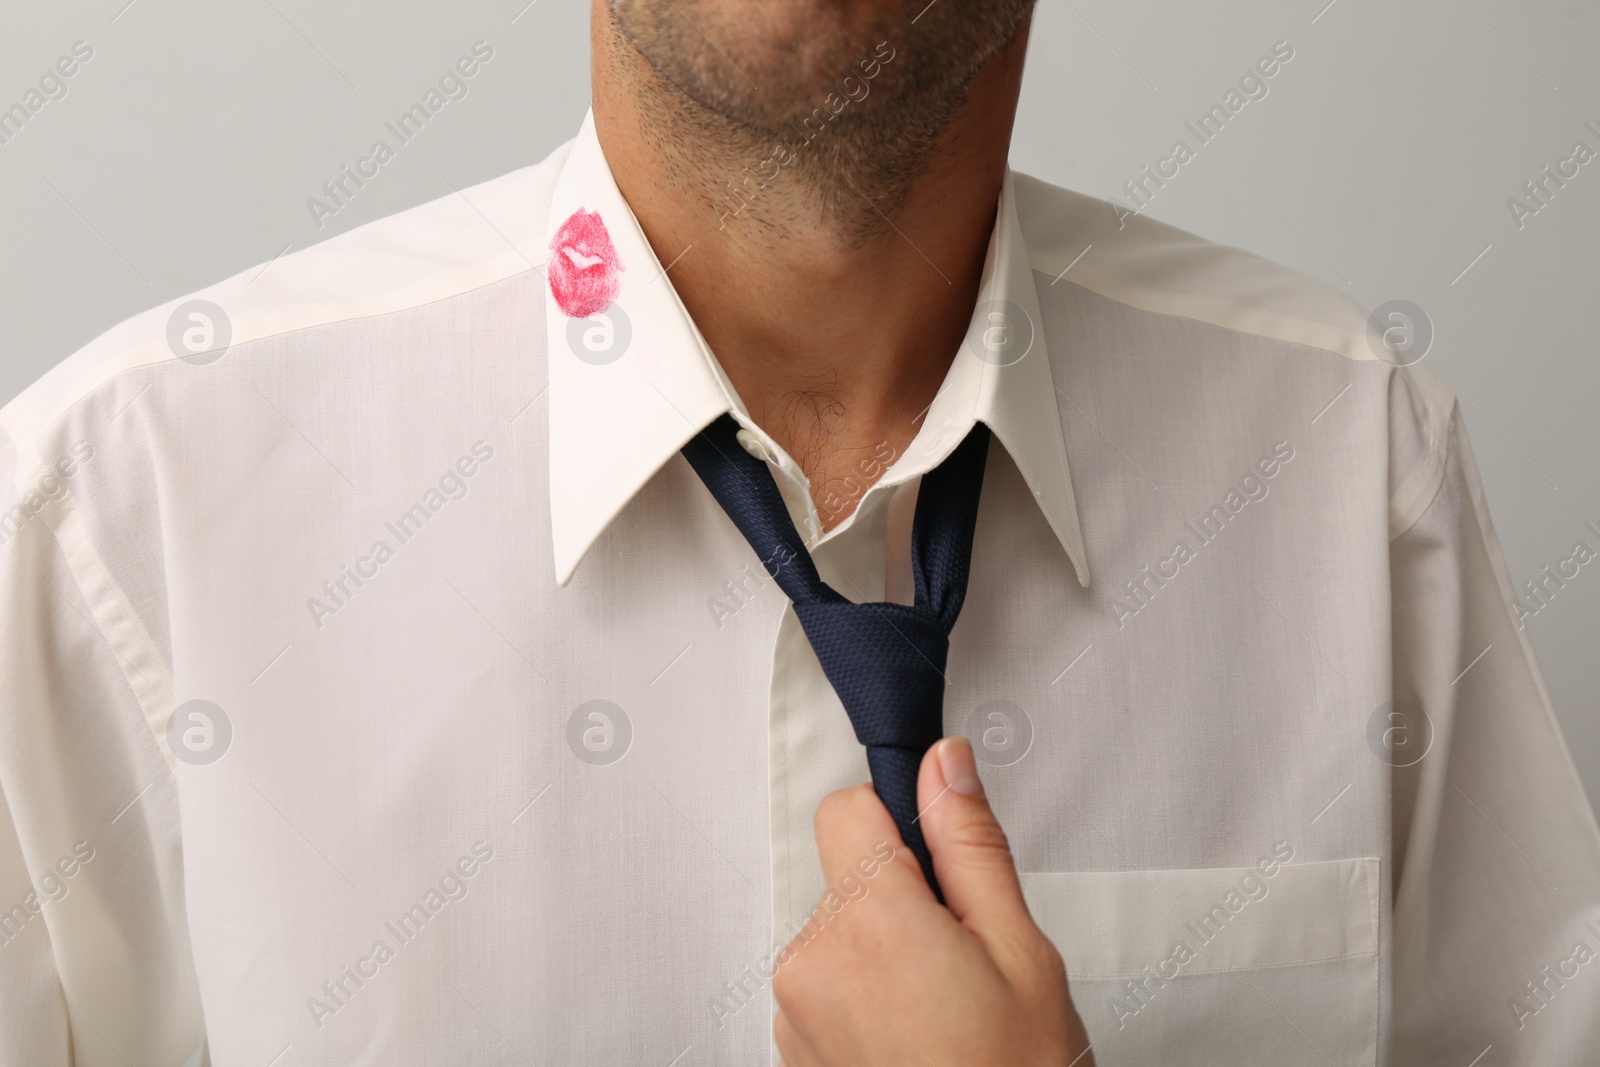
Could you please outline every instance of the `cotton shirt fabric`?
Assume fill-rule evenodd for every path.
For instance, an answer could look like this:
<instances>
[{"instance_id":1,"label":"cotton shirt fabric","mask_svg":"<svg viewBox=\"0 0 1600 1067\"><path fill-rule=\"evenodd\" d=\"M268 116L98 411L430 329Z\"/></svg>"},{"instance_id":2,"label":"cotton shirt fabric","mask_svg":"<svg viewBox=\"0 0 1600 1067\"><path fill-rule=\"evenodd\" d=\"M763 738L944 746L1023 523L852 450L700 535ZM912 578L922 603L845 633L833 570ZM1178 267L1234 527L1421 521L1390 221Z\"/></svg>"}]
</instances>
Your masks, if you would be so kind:
<instances>
[{"instance_id":1,"label":"cotton shirt fabric","mask_svg":"<svg viewBox=\"0 0 1600 1067\"><path fill-rule=\"evenodd\" d=\"M918 481L980 421L993 430L966 604L952 637L945 729L971 737L1036 919L1061 950L1099 1064L1571 1065L1600 1059L1600 841L1519 616L1453 393L1426 364L1378 358L1364 311L1339 292L1279 266L1017 173L1007 173L970 332L908 449L863 448L859 481L824 488L856 511L825 535L799 466L748 416L672 287L671 259L702 248L652 250L613 181L590 119L547 160L281 258L115 326L5 407L0 538L0 1063L63 1064L739 1064L772 1063L773 959L822 900L819 924L876 892L867 875L825 898L811 821L824 794L867 778L864 754L782 594L679 454L683 442L728 411L769 464L826 580L852 599L909 599L907 532ZM551 236L579 209L599 214L621 264L616 300L592 319L562 315L547 285Z\"/></svg>"}]
</instances>

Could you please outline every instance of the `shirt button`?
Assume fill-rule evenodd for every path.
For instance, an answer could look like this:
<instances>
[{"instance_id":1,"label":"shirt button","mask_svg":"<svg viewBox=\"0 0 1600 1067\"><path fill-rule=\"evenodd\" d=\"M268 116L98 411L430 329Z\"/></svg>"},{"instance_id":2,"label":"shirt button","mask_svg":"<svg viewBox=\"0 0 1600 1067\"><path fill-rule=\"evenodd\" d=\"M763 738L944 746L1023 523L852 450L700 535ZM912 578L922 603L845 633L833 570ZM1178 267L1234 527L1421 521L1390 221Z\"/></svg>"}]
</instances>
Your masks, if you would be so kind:
<instances>
[{"instance_id":1,"label":"shirt button","mask_svg":"<svg viewBox=\"0 0 1600 1067\"><path fill-rule=\"evenodd\" d=\"M736 434L736 438L743 448L751 455L766 462L772 458L769 451L760 439L748 429L740 429Z\"/></svg>"}]
</instances>

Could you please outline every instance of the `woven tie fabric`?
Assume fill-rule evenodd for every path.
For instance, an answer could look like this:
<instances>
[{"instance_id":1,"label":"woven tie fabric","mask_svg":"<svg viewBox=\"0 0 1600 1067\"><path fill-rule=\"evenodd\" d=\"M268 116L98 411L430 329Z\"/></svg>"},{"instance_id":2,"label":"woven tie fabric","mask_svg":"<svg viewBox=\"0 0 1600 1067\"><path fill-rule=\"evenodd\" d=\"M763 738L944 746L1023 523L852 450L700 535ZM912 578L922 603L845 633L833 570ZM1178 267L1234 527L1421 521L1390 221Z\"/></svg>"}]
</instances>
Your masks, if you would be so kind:
<instances>
[{"instance_id":1,"label":"woven tie fabric","mask_svg":"<svg viewBox=\"0 0 1600 1067\"><path fill-rule=\"evenodd\" d=\"M915 605L881 602L853 603L822 581L765 461L749 454L737 440L739 424L724 414L684 447L682 452L788 597L826 675L841 700L867 756L875 790L891 814L907 846L913 851L934 893L943 902L917 816L917 780L922 756L943 734L943 695L950 634L964 601L989 438L988 428L979 423L940 466L923 476L916 505L911 550Z\"/></svg>"}]
</instances>

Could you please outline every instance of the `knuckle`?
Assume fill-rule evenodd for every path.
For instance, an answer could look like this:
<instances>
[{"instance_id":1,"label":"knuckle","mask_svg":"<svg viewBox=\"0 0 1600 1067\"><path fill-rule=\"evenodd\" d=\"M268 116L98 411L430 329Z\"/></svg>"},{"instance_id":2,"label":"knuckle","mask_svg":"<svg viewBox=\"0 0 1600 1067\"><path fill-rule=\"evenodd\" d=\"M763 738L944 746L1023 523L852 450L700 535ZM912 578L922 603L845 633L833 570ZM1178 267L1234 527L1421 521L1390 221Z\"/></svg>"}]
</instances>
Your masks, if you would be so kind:
<instances>
[{"instance_id":1,"label":"knuckle","mask_svg":"<svg viewBox=\"0 0 1600 1067\"><path fill-rule=\"evenodd\" d=\"M814 818L814 827L819 833L834 824L847 825L859 814L871 793L871 785L859 784L826 795L818 805Z\"/></svg>"},{"instance_id":2,"label":"knuckle","mask_svg":"<svg viewBox=\"0 0 1600 1067\"><path fill-rule=\"evenodd\" d=\"M782 1008L788 1009L796 1002L799 991L799 978L795 970L797 961L791 960L778 968L775 972L772 981L772 990L774 997Z\"/></svg>"},{"instance_id":3,"label":"knuckle","mask_svg":"<svg viewBox=\"0 0 1600 1067\"><path fill-rule=\"evenodd\" d=\"M814 1018L827 998L827 992L831 985L837 984L837 978L830 967L816 956L802 953L775 971L771 984L772 995L779 1008L795 1022L801 1024Z\"/></svg>"},{"instance_id":4,"label":"knuckle","mask_svg":"<svg viewBox=\"0 0 1600 1067\"><path fill-rule=\"evenodd\" d=\"M1067 988L1068 977L1064 960L1054 944L1041 932L1035 929L1031 936L1024 938L1021 952L1023 965L1041 990L1063 991Z\"/></svg>"},{"instance_id":5,"label":"knuckle","mask_svg":"<svg viewBox=\"0 0 1600 1067\"><path fill-rule=\"evenodd\" d=\"M997 821L991 818L962 819L946 829L950 841L958 847L977 853L1003 858L1009 864L1011 856L1007 835Z\"/></svg>"},{"instance_id":6,"label":"knuckle","mask_svg":"<svg viewBox=\"0 0 1600 1067\"><path fill-rule=\"evenodd\" d=\"M1058 983L1063 987L1067 985L1068 975L1064 960L1060 953L1051 941L1041 936L1042 968L1050 980Z\"/></svg>"},{"instance_id":7,"label":"knuckle","mask_svg":"<svg viewBox=\"0 0 1600 1067\"><path fill-rule=\"evenodd\" d=\"M775 970L771 985L773 996L782 1010L796 1020L809 1016L808 1007L820 981L816 959L800 953Z\"/></svg>"},{"instance_id":8,"label":"knuckle","mask_svg":"<svg viewBox=\"0 0 1600 1067\"><path fill-rule=\"evenodd\" d=\"M846 791L840 790L828 794L819 802L814 817L814 825L819 832L843 816Z\"/></svg>"}]
</instances>

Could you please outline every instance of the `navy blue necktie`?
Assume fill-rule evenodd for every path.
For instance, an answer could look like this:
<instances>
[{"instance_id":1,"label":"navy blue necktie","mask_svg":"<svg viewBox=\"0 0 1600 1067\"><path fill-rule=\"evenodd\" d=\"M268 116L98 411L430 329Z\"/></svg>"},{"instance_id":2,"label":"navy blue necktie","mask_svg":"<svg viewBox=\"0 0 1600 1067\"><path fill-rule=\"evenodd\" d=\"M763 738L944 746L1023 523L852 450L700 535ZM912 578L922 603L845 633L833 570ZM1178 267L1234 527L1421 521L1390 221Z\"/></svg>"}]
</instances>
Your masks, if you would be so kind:
<instances>
[{"instance_id":1,"label":"navy blue necktie","mask_svg":"<svg viewBox=\"0 0 1600 1067\"><path fill-rule=\"evenodd\" d=\"M894 819L905 843L915 854L935 895L943 901L917 817L917 780L922 756L943 734L943 699L949 639L964 600L989 438L988 428L979 423L939 467L923 476L916 505L911 550L915 604L850 602L821 579L765 461L749 454L737 440L739 425L725 414L682 448L682 452L768 569L775 582L792 601L797 616L866 753L875 789Z\"/></svg>"}]
</instances>

